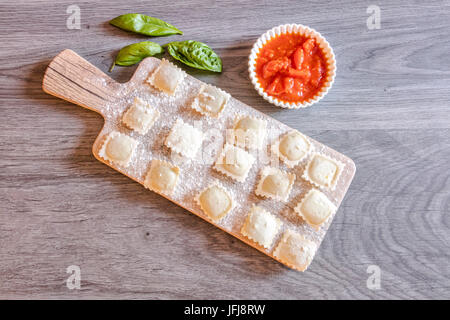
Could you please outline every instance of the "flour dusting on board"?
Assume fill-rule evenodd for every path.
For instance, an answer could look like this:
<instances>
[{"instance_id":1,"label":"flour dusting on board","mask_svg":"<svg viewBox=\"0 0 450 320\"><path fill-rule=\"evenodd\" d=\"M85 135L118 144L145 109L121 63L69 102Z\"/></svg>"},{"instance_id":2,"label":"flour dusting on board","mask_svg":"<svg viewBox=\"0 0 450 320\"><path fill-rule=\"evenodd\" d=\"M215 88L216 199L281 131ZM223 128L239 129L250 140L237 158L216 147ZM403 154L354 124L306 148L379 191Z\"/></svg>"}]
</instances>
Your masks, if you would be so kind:
<instances>
[{"instance_id":1,"label":"flour dusting on board","mask_svg":"<svg viewBox=\"0 0 450 320\"><path fill-rule=\"evenodd\" d=\"M257 159L251 168L244 183L239 183L214 170L213 166L225 142L227 130L231 129L236 118L241 115L248 115L267 120L267 135L265 141L268 150L279 137L292 129L276 120L250 107L231 97L219 118L213 118L200 114L191 108L192 102L201 88L202 82L188 75L178 87L174 95L170 96L144 82L160 63L159 59L147 58L141 64L130 82L122 85L117 93L117 101L106 105L101 111L105 119L105 125L94 145L93 151L97 159L143 184L152 159L159 159L167 161L179 167L181 172L175 190L167 198L274 258L273 253L285 230L289 229L299 233L319 246L333 218L335 213L316 231L294 212L295 206L313 186L302 178L303 171L311 156L311 154L290 170L282 161L278 163L280 169L295 174L296 178L287 202L262 198L255 195L255 190L259 180L261 171L268 163L259 157L256 151L249 151ZM245 238L240 231L253 204L263 207L282 221L282 226L272 244L268 249ZM164 145L164 141L178 118L202 131L204 135L203 146L194 159L189 159L172 152ZM212 222L202 211L195 199L198 193L218 181L232 193L235 203L234 209L218 222ZM107 136L111 131L118 131L128 135L139 142L128 167L124 168L105 161L99 157L99 151ZM146 134L142 135L126 127L121 121L124 113L132 104L136 96L160 112L160 117ZM354 175L355 169L353 162L347 157L308 137L314 147L315 151L340 161L345 165L335 190L321 190L338 208ZM141 192L152 192L143 188Z\"/></svg>"}]
</instances>

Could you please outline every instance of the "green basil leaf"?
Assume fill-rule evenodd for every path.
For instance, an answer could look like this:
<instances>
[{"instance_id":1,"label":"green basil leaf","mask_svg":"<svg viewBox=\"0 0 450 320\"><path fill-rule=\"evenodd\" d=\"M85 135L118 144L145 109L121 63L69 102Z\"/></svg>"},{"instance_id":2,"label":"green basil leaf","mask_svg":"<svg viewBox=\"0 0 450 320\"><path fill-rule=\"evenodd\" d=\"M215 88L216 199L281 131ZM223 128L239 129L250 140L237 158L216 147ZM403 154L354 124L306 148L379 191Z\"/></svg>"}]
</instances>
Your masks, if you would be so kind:
<instances>
[{"instance_id":1,"label":"green basil leaf","mask_svg":"<svg viewBox=\"0 0 450 320\"><path fill-rule=\"evenodd\" d=\"M135 43L124 47L120 50L116 57L114 62L110 69L111 72L115 65L128 66L134 65L142 60L147 57L152 56L163 53L164 49L158 44L150 41L145 41L143 42Z\"/></svg>"},{"instance_id":2,"label":"green basil leaf","mask_svg":"<svg viewBox=\"0 0 450 320\"><path fill-rule=\"evenodd\" d=\"M125 30L133 32L150 36L166 36L176 34L182 34L184 33L172 25L167 23L162 20L156 18L141 14L125 14L112 19L109 23L112 25Z\"/></svg>"},{"instance_id":3,"label":"green basil leaf","mask_svg":"<svg viewBox=\"0 0 450 320\"><path fill-rule=\"evenodd\" d=\"M185 64L194 68L216 72L222 72L222 62L220 58L210 47L205 44L201 42L190 40L186 40L188 41L170 42L162 47L166 47L170 55L175 59L180 61Z\"/></svg>"}]
</instances>

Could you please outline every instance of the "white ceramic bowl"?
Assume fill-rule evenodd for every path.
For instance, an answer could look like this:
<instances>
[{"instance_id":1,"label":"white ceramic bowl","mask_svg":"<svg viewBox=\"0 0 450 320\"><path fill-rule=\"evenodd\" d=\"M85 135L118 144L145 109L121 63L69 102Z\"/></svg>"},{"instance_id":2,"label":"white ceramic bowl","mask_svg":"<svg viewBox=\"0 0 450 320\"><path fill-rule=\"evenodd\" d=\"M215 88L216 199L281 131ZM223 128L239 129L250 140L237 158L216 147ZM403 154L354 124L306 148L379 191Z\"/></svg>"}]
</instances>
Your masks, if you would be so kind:
<instances>
[{"instance_id":1,"label":"white ceramic bowl","mask_svg":"<svg viewBox=\"0 0 450 320\"><path fill-rule=\"evenodd\" d=\"M305 108L317 102L325 96L333 84L336 72L336 64L334 52L329 44L323 36L318 32L308 27L298 24L288 24L275 27L269 30L260 37L253 46L249 58L249 70L250 78L256 90L264 99L273 104L280 107L292 109ZM327 65L327 75L326 80L322 86L320 91L313 97L301 103L290 103L282 101L273 96L268 95L260 85L256 75L256 62L257 56L261 48L272 38L283 33L296 33L310 38L314 38L324 54Z\"/></svg>"}]
</instances>

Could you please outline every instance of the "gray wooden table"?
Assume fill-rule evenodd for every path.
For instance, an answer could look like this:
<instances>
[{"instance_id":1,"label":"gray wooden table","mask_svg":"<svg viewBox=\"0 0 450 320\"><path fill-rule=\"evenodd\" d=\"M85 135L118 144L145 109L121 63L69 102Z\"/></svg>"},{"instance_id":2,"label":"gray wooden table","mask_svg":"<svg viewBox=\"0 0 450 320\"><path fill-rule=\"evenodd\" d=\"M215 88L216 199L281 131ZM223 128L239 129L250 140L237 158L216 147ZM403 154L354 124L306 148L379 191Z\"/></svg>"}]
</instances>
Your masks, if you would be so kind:
<instances>
[{"instance_id":1,"label":"gray wooden table","mask_svg":"<svg viewBox=\"0 0 450 320\"><path fill-rule=\"evenodd\" d=\"M337 2L273 1L125 1L95 3L83 1L18 1L0 3L0 298L107 298L196 299L229 298L293 299L450 298L450 102L450 1L342 1ZM49 61L63 49L70 48L106 72L120 47L148 38L119 30L107 24L108 19L127 12L139 12L162 18L185 31L185 36L152 39L162 44L170 40L193 39L206 42L223 58L224 72L220 75L188 70L194 76L223 88L235 97L351 157L357 164L356 177L314 261L306 273L293 271L221 231L95 160L91 153L91 147L104 121L99 115L48 95L41 90L42 76ZM274 26L286 23L300 23L313 27L324 35L335 49L339 71L334 86L324 100L308 110L292 111L275 108L258 96L248 79L247 58L252 44L261 33ZM81 271L81 288L71 290L66 286L67 266L78 265ZM68 5L80 7L80 29L68 29ZM373 14L369 5L377 5L381 12L380 29L369 29L367 19ZM127 81L135 69L116 67L111 76L118 81ZM380 273L380 288L373 280Z\"/></svg>"}]
</instances>

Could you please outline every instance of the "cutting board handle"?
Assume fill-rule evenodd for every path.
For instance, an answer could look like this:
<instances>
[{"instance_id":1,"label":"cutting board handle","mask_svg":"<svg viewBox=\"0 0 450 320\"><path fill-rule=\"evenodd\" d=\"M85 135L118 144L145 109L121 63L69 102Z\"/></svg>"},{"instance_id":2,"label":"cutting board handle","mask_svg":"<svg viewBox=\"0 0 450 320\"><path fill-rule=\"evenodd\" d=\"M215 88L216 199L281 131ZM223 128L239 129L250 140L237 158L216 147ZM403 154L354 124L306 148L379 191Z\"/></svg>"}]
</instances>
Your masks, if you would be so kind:
<instances>
[{"instance_id":1,"label":"cutting board handle","mask_svg":"<svg viewBox=\"0 0 450 320\"><path fill-rule=\"evenodd\" d=\"M67 49L57 55L50 63L45 73L43 80L43 90L50 94L79 105L102 114L105 107L117 100L120 84L116 82L90 63L71 50Z\"/></svg>"}]
</instances>

